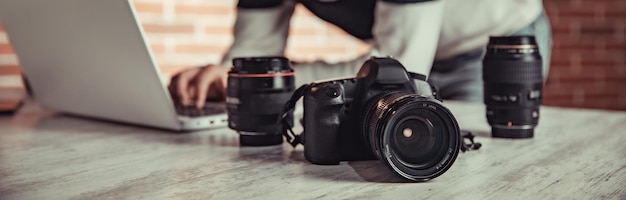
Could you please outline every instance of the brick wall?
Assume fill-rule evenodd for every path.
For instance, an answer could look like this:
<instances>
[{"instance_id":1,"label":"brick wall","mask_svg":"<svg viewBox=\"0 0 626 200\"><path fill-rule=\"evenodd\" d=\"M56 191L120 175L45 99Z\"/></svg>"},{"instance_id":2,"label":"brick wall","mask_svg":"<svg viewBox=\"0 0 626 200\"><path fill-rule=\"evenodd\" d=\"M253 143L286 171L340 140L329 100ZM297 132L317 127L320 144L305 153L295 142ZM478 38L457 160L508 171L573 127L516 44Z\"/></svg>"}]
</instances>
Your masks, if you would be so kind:
<instances>
[{"instance_id":1,"label":"brick wall","mask_svg":"<svg viewBox=\"0 0 626 200\"><path fill-rule=\"evenodd\" d=\"M544 2L552 21L554 34L554 45L551 71L545 90L545 105L626 110L626 66L625 62L626 48L626 8L624 0L549 0ZM236 0L133 0L160 68L167 75L185 68L218 62L232 41L232 26L234 19ZM338 29L318 19L302 7L298 7L293 19L287 51L287 56L294 60L305 61L320 59L335 61L350 59L366 51L369 47L365 44L348 36ZM20 88L19 76L20 72L16 58L0 25L0 88Z\"/></svg>"},{"instance_id":2,"label":"brick wall","mask_svg":"<svg viewBox=\"0 0 626 200\"><path fill-rule=\"evenodd\" d=\"M544 3L552 22L554 43L551 68L545 90L545 104L560 106L626 110L626 17L626 1L622 0L546 0Z\"/></svg>"},{"instance_id":3,"label":"brick wall","mask_svg":"<svg viewBox=\"0 0 626 200\"><path fill-rule=\"evenodd\" d=\"M234 25L236 0L142 0L135 0L134 2L158 62L163 72L170 73L177 71L186 67L199 66L220 61L223 54L232 42L232 25ZM360 41L353 39L334 26L329 25L314 16L300 5L295 12L292 22L286 55L292 60L307 61L318 59L323 59L333 61L347 60L367 51L368 46Z\"/></svg>"}]
</instances>

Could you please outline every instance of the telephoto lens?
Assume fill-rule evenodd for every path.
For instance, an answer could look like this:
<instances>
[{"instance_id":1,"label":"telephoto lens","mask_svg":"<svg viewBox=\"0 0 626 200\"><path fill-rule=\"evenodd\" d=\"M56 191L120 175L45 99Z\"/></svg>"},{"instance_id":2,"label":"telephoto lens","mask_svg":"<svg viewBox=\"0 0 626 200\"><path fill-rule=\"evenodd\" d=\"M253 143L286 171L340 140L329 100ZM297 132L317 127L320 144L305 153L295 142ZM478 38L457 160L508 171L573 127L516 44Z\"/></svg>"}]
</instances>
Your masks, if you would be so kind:
<instances>
[{"instance_id":1,"label":"telephoto lens","mask_svg":"<svg viewBox=\"0 0 626 200\"><path fill-rule=\"evenodd\" d=\"M542 102L542 88L543 84L542 65L542 59L536 42L534 36L508 36L506 37L490 37L486 50L486 54L483 60L484 102L486 105L486 115L488 122L492 128L492 137L509 138L532 138L534 134L534 128L537 126L539 117L539 109Z\"/></svg>"},{"instance_id":2,"label":"telephoto lens","mask_svg":"<svg viewBox=\"0 0 626 200\"><path fill-rule=\"evenodd\" d=\"M280 144L284 141L281 132L282 128L277 121L282 113L284 104L288 101L295 87L295 83L294 72L289 62L289 60L283 57L248 57L246 58L237 58L233 59L233 66L229 72L228 78L227 95L226 103L227 107L229 127L237 131L240 135L239 139L242 146L264 146ZM287 119L293 124L293 115L292 111Z\"/></svg>"}]
</instances>

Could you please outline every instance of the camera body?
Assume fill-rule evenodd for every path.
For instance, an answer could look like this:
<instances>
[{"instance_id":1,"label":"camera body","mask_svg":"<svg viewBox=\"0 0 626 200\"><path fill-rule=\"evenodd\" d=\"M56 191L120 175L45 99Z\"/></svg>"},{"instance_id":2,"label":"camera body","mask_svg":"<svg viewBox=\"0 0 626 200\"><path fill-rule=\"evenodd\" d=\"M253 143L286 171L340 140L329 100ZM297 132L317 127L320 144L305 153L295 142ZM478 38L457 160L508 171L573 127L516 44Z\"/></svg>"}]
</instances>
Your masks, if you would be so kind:
<instances>
[{"instance_id":1,"label":"camera body","mask_svg":"<svg viewBox=\"0 0 626 200\"><path fill-rule=\"evenodd\" d=\"M375 136L366 133L375 129L368 119L381 120L381 116L370 117L374 115L382 115L383 113L373 112L371 108L379 106L385 112L384 102L376 100L384 96L391 97L395 96L410 95L420 101L429 102L428 106L424 104L424 109L432 109L443 108L443 106L431 106L441 102L435 89L428 84L424 75L409 73L397 60L390 58L373 58L364 63L356 78L341 79L312 83L308 91L304 95L304 127L305 131L303 141L305 158L314 164L331 165L344 161L384 159L389 155L380 155L386 153L377 148L375 142L383 140L370 138Z\"/></svg>"}]
</instances>

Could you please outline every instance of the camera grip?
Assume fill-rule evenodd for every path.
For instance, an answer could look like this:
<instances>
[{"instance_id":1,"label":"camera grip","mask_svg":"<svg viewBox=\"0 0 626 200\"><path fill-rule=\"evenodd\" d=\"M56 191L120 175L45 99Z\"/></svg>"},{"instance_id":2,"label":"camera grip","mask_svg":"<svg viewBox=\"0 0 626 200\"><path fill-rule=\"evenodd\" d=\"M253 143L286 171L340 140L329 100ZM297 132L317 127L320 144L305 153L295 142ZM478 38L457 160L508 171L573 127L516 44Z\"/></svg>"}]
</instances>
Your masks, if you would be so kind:
<instances>
[{"instance_id":1,"label":"camera grip","mask_svg":"<svg viewBox=\"0 0 626 200\"><path fill-rule=\"evenodd\" d=\"M320 102L314 98L309 96L305 96L304 101L304 128L306 131L304 135L304 150L305 158L314 164L325 165L337 165L341 161L340 146L340 125L343 117L340 113L343 104L325 104L329 102Z\"/></svg>"}]
</instances>

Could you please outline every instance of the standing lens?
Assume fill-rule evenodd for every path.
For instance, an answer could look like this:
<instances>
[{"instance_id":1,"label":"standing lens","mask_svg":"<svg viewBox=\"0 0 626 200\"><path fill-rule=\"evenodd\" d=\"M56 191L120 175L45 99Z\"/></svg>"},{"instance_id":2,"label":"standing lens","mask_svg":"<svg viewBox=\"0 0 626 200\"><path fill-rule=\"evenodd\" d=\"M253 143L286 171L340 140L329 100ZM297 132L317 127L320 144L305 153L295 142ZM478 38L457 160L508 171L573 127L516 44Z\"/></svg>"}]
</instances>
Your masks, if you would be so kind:
<instances>
[{"instance_id":1,"label":"standing lens","mask_svg":"<svg viewBox=\"0 0 626 200\"><path fill-rule=\"evenodd\" d=\"M285 103L287 102L295 88L295 82L293 70L290 65L288 60L283 57L255 57L253 58L237 58L233 59L233 67L229 73L228 79L227 96L227 109L228 113L229 127L237 131L240 135L240 144L244 146L262 146L280 144L284 141L280 132L281 128L277 121ZM293 116L290 112L288 120L293 121Z\"/></svg>"},{"instance_id":2,"label":"standing lens","mask_svg":"<svg viewBox=\"0 0 626 200\"><path fill-rule=\"evenodd\" d=\"M434 178L442 174L449 169L455 160L460 148L460 133L457 122L450 112L440 104L428 98L414 94L398 93L392 93L373 98L370 109L365 113L363 121L366 122L364 127L363 136L371 149L378 159L386 163L394 172L407 179L417 181L426 181Z\"/></svg>"},{"instance_id":3,"label":"standing lens","mask_svg":"<svg viewBox=\"0 0 626 200\"><path fill-rule=\"evenodd\" d=\"M539 109L542 99L542 85L543 81L542 70L542 59L539 53L539 49L533 36L513 36L509 37L491 37L487 48L487 52L483 61L484 103L486 104L486 114L488 122L492 127L492 137L515 138L531 138L534 134L534 129L538 123L539 113Z\"/></svg>"}]
</instances>

